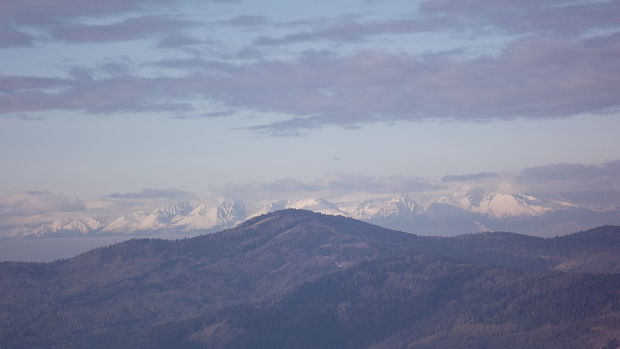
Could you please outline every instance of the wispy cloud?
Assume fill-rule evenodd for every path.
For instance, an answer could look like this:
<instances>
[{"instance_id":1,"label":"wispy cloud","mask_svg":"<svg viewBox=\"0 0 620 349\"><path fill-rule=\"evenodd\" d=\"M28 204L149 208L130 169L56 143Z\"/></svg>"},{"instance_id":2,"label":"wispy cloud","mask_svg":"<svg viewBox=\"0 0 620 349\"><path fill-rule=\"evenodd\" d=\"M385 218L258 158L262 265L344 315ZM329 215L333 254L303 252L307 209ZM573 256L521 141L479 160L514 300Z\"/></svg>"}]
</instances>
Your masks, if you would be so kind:
<instances>
[{"instance_id":1,"label":"wispy cloud","mask_svg":"<svg viewBox=\"0 0 620 349\"><path fill-rule=\"evenodd\" d=\"M491 178L497 178L501 176L495 172L481 172L479 173L459 175L448 175L441 178L442 182L456 182L473 181Z\"/></svg>"},{"instance_id":2,"label":"wispy cloud","mask_svg":"<svg viewBox=\"0 0 620 349\"><path fill-rule=\"evenodd\" d=\"M496 120L520 118L534 119L563 117L585 113L602 113L615 108L619 105L615 91L620 87L620 81L614 71L620 64L620 47L617 34L585 40L524 38L511 44L498 57L484 57L467 60L436 57L421 59L411 55L380 52L365 52L344 56L310 53L295 61L258 64L246 70L233 81L225 81L221 85L226 92L230 103L237 106L251 106L257 109L283 112L299 116L285 121L253 127L255 131L280 134L319 127L326 124L349 125L379 121L410 120ZM258 86L251 95L245 86Z\"/></svg>"},{"instance_id":3,"label":"wispy cloud","mask_svg":"<svg viewBox=\"0 0 620 349\"><path fill-rule=\"evenodd\" d=\"M619 27L620 4L616 1L603 1L577 2L565 0L537 2L510 0L503 1L481 0L462 1L458 0L426 0L421 3L419 13L413 13L397 18L370 21L359 18L337 18L330 21L322 20L309 30L292 32L282 36L261 36L253 44L261 46L287 45L312 41L325 40L343 43L360 41L377 35L394 34L411 34L427 32L457 32L468 30L474 35L487 35L490 30L506 34L551 34L563 36L575 36L592 30L613 29Z\"/></svg>"},{"instance_id":4,"label":"wispy cloud","mask_svg":"<svg viewBox=\"0 0 620 349\"><path fill-rule=\"evenodd\" d=\"M259 118L242 129L274 136L298 136L328 125L351 127L380 122L436 120L459 120L476 121L559 118L582 114L599 114L617 110L620 78L616 71L620 63L620 34L601 30L619 27L619 2L596 1L589 3L555 0L547 2L504 0L497 2L486 0L427 0L422 2L419 13L401 17L369 21L357 16L340 17L325 27L273 37L258 36L254 44L239 50L227 50L214 42L220 56L207 54L161 59L143 66L174 70L174 74L167 75L154 73L143 75L130 71L120 74L73 74L68 77L0 76L0 113L10 115L26 112L65 110L99 114L125 111L196 112L192 99L214 102L225 110L246 111L284 115L280 121L261 122ZM53 3L7 0L0 8L1 17L47 30L51 38L76 43L98 43L144 38L159 39L155 47L182 48L209 43L209 39L191 37L182 31L196 23L177 18L136 13L147 8L160 8L173 5L160 0L109 1L103 4L62 0ZM283 45L320 40L344 42L357 41L376 35L457 30L466 27L485 31L490 27L520 35L492 56L456 57L449 55L418 55L375 48L362 50L311 50L277 59L263 57L264 46ZM263 16L242 14L208 24L228 27L254 28L283 25ZM104 15L120 15L115 23L93 24L82 20ZM0 34L12 32L12 26L0 27ZM219 117L233 117L237 113L222 113ZM541 32L563 35L537 35Z\"/></svg>"},{"instance_id":5,"label":"wispy cloud","mask_svg":"<svg viewBox=\"0 0 620 349\"><path fill-rule=\"evenodd\" d=\"M0 17L9 18L18 18L24 20L35 20L45 16L46 18L55 17L68 17L95 16L116 14L143 9L150 6L161 6L179 1L155 0L120 0L98 1L86 1L60 0L51 1L29 0L4 0L0 8Z\"/></svg>"},{"instance_id":6,"label":"wispy cloud","mask_svg":"<svg viewBox=\"0 0 620 349\"><path fill-rule=\"evenodd\" d=\"M85 206L81 201L61 195L43 191L27 191L0 198L0 217L5 216L30 216L53 212L72 211L81 211L85 210Z\"/></svg>"},{"instance_id":7,"label":"wispy cloud","mask_svg":"<svg viewBox=\"0 0 620 349\"><path fill-rule=\"evenodd\" d=\"M422 2L420 8L422 14L466 17L471 27L478 28L486 25L498 29L515 33L541 33L558 34L562 36L579 34L585 31L596 29L617 28L620 23L619 17L620 11L620 4L616 1L596 1L582 2L566 0L535 1L509 0L496 1L491 0L427 0Z\"/></svg>"},{"instance_id":8,"label":"wispy cloud","mask_svg":"<svg viewBox=\"0 0 620 349\"><path fill-rule=\"evenodd\" d=\"M30 35L20 31L12 28L8 26L4 26L0 25L0 48L4 48L26 46L31 46L33 43L33 37Z\"/></svg>"},{"instance_id":9,"label":"wispy cloud","mask_svg":"<svg viewBox=\"0 0 620 349\"><path fill-rule=\"evenodd\" d=\"M432 180L399 176L386 177L345 174L332 174L308 181L303 181L291 178L286 178L264 183L259 182L231 184L213 189L220 195L232 197L246 201L251 205L258 201L269 200L314 198L337 198L348 195L389 195L399 193L421 193L437 190L441 188Z\"/></svg>"},{"instance_id":10,"label":"wispy cloud","mask_svg":"<svg viewBox=\"0 0 620 349\"><path fill-rule=\"evenodd\" d=\"M444 17L434 18L411 18L382 20L384 21L363 22L359 20L351 19L338 20L326 28L312 30L292 33L281 37L261 36L253 43L258 46L267 46L286 45L321 40L326 40L338 42L350 42L359 41L369 37L386 34L394 34L417 33L428 32L442 30L455 30L461 27L456 19Z\"/></svg>"},{"instance_id":11,"label":"wispy cloud","mask_svg":"<svg viewBox=\"0 0 620 349\"><path fill-rule=\"evenodd\" d=\"M196 23L163 16L142 16L140 17L134 17L110 24L98 25L89 25L78 23L63 23L51 29L51 35L55 38L69 42L102 42L132 40L141 38L150 37L163 33L167 35L188 27L195 25Z\"/></svg>"},{"instance_id":12,"label":"wispy cloud","mask_svg":"<svg viewBox=\"0 0 620 349\"><path fill-rule=\"evenodd\" d=\"M64 0L50 1L29 0L25 1L7 0L0 3L0 47L21 46L31 45L35 38L25 33L15 30L11 26L26 27L33 29L42 34L42 38L76 43L83 42L106 42L130 40L154 36L158 34L172 35L175 31L196 24L182 19L149 14L160 12L186 2L186 0L135 0L83 1ZM93 24L88 20L101 18L115 18L119 21L106 24ZM213 2L228 2L219 0L209 0Z\"/></svg>"},{"instance_id":13,"label":"wispy cloud","mask_svg":"<svg viewBox=\"0 0 620 349\"><path fill-rule=\"evenodd\" d=\"M51 78L44 77L24 76L4 76L0 75L0 93L14 93L21 92L25 90L32 90L62 87L70 86L72 83L70 79Z\"/></svg>"},{"instance_id":14,"label":"wispy cloud","mask_svg":"<svg viewBox=\"0 0 620 349\"><path fill-rule=\"evenodd\" d=\"M156 47L161 48L165 48L176 49L205 43L205 41L188 35L171 33L173 34L166 33L166 36L161 39L157 42Z\"/></svg>"},{"instance_id":15,"label":"wispy cloud","mask_svg":"<svg viewBox=\"0 0 620 349\"><path fill-rule=\"evenodd\" d=\"M548 165L524 169L517 179L518 183L527 187L533 192L537 192L558 195L577 202L603 207L620 205L620 160L597 165L571 164L564 163Z\"/></svg>"},{"instance_id":16,"label":"wispy cloud","mask_svg":"<svg viewBox=\"0 0 620 349\"><path fill-rule=\"evenodd\" d=\"M145 188L137 192L119 193L115 193L109 194L104 197L112 199L140 200L145 199L162 199L179 198L186 197L193 194L183 191L175 189L163 189Z\"/></svg>"},{"instance_id":17,"label":"wispy cloud","mask_svg":"<svg viewBox=\"0 0 620 349\"><path fill-rule=\"evenodd\" d=\"M216 24L221 25L233 26L238 27L252 28L270 25L272 25L272 23L268 18L264 16L252 15L241 15L226 19L228 20L217 21Z\"/></svg>"},{"instance_id":18,"label":"wispy cloud","mask_svg":"<svg viewBox=\"0 0 620 349\"><path fill-rule=\"evenodd\" d=\"M300 130L320 128L325 125L339 125L349 127L370 122L432 120L496 120L520 118L540 119L564 117L585 113L603 113L617 108L619 104L616 91L620 90L620 79L615 69L620 65L620 41L617 34L580 40L570 39L526 38L513 42L497 57L480 57L467 60L433 56L423 59L407 54L394 54L381 51L366 51L347 55L310 51L293 60L274 60L242 65L213 61L191 61L216 69L180 77L147 78L135 76L116 76L98 79L49 80L32 77L9 77L14 85L33 86L51 84L69 84L70 88L56 93L36 89L15 90L0 96L0 112L9 113L54 109L81 110L98 113L122 110L149 110L172 111L192 110L192 106L186 102L188 96L207 98L233 109L284 113L292 116L285 121L248 127L254 131L276 135L297 134Z\"/></svg>"}]
</instances>

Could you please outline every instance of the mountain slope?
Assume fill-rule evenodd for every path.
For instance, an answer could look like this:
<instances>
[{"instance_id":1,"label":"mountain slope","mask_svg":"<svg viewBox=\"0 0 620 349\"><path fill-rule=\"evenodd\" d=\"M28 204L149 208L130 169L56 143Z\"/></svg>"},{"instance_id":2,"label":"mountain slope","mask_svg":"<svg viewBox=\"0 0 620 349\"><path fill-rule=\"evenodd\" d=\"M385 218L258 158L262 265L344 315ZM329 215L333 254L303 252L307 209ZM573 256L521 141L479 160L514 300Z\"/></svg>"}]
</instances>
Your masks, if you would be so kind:
<instances>
[{"instance_id":1,"label":"mountain slope","mask_svg":"<svg viewBox=\"0 0 620 349\"><path fill-rule=\"evenodd\" d=\"M583 329L556 340L546 339L540 343L559 349L565 343L601 343L615 338L613 322L604 319L617 316L620 286L616 275L593 275L553 272L569 261L591 255L599 256L595 267L576 267L578 271L608 272L615 270L619 259L620 227L605 227L559 239L544 239L506 233L489 233L453 238L431 238L393 231L344 217L329 216L300 210L284 210L251 219L233 229L185 240L133 240L98 249L68 260L47 264L25 263L0 263L0 341L6 348L209 347L248 347L252 341L272 348L296 346L319 347L399 347L390 343L419 343L417 347L436 347L462 339L457 332L472 327L481 334L472 343L488 338L504 343L514 336L538 340L541 333L555 335L576 324ZM531 312L547 309L554 316ZM437 338L427 338L430 333L437 333ZM314 332L315 341L308 340Z\"/></svg>"}]
</instances>

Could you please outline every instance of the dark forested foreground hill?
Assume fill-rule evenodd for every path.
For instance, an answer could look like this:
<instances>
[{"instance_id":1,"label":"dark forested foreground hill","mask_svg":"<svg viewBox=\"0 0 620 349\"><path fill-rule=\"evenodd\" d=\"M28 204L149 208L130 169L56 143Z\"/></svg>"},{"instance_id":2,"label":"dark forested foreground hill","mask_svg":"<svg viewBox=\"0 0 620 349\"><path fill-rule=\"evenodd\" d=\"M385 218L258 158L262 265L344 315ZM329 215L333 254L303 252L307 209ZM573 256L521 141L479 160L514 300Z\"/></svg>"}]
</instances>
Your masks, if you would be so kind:
<instances>
[{"instance_id":1,"label":"dark forested foreground hill","mask_svg":"<svg viewBox=\"0 0 620 349\"><path fill-rule=\"evenodd\" d=\"M285 210L254 218L233 229L182 241L134 240L100 248L68 260L47 264L25 263L0 263L0 348L617 348L620 344L620 227L608 226L553 239L544 239L509 233L487 233L448 238L422 237L385 229L348 218L322 215L307 211Z\"/></svg>"}]
</instances>

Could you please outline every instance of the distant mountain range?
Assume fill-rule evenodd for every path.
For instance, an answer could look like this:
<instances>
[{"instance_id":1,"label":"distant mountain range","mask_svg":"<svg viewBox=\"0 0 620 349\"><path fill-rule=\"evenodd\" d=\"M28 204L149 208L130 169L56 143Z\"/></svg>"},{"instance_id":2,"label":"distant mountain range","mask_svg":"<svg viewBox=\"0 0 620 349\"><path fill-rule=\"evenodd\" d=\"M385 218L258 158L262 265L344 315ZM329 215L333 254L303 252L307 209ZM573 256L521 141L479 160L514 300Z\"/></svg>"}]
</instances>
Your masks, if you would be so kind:
<instances>
[{"instance_id":1,"label":"distant mountain range","mask_svg":"<svg viewBox=\"0 0 620 349\"><path fill-rule=\"evenodd\" d=\"M344 216L415 234L448 236L466 233L489 231L518 231L532 235L549 236L564 234L602 224L620 224L620 209L594 209L565 201L540 199L530 195L521 194L489 193L474 190L454 193L429 200L415 200L406 195L396 195L355 200L330 201L318 198L310 198L298 200L282 200L265 202L248 211L245 203L228 199L204 201L182 200L154 210L127 212L116 217L98 218L82 213L72 218L55 219L44 223L16 226L0 232L2 237L47 237L105 235L131 235L140 236L162 232L177 233L181 236L190 236L232 227L246 219L262 214L288 208L304 209L327 214Z\"/></svg>"},{"instance_id":2,"label":"distant mountain range","mask_svg":"<svg viewBox=\"0 0 620 349\"><path fill-rule=\"evenodd\" d=\"M510 233L482 233L450 237L426 237L394 231L349 218L289 209L258 216L222 232L173 241L153 239L131 240L52 263L0 263L0 342L3 348L345 348L517 348L573 349L582 348L608 349L620 346L620 227L608 226L555 238L542 238ZM180 211L170 210L161 217L185 216L197 208L187 207ZM393 207L401 207L396 199Z\"/></svg>"}]
</instances>

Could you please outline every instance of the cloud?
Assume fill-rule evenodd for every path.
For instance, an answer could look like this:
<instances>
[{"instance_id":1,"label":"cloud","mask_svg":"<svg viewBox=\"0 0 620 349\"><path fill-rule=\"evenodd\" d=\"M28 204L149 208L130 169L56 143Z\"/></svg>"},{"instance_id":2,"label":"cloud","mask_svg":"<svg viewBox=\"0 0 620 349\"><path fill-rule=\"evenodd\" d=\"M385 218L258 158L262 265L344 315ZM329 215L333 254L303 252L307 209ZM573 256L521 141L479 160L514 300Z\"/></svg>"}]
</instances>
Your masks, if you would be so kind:
<instances>
[{"instance_id":1,"label":"cloud","mask_svg":"<svg viewBox=\"0 0 620 349\"><path fill-rule=\"evenodd\" d=\"M240 71L240 66L227 62L219 60L208 60L197 58L184 58L182 59L167 59L149 63L148 65L185 70L209 72L213 74L220 72L223 73L235 73ZM194 77L199 77L194 74ZM192 78L191 75L188 80Z\"/></svg>"},{"instance_id":2,"label":"cloud","mask_svg":"<svg viewBox=\"0 0 620 349\"><path fill-rule=\"evenodd\" d=\"M379 51L364 51L341 55L326 51L308 51L291 60L263 60L248 65L211 60L171 61L166 63L182 67L202 64L204 69L188 72L185 76L148 78L130 75L94 77L87 75L61 81L69 86L61 91L45 91L41 89L19 89L0 95L0 113L14 113L52 110L81 110L93 113L108 113L118 111L194 111L188 100L192 98L211 100L226 109L278 113L289 117L274 123L253 125L246 128L256 132L274 135L299 135L305 131L331 125L350 127L376 122L439 120L464 120L477 121L558 118L587 113L603 113L616 111L619 103L616 92L620 89L620 77L615 70L620 64L620 34L610 34L587 39L547 38L526 37L511 43L498 56L467 59L440 56L420 57ZM10 77L15 80L32 84L61 83L57 81L38 80L34 77Z\"/></svg>"},{"instance_id":3,"label":"cloud","mask_svg":"<svg viewBox=\"0 0 620 349\"><path fill-rule=\"evenodd\" d=\"M235 114L236 112L233 110L223 110L221 111L217 111L205 113L201 114L200 117L213 118L218 118L227 117Z\"/></svg>"},{"instance_id":4,"label":"cloud","mask_svg":"<svg viewBox=\"0 0 620 349\"><path fill-rule=\"evenodd\" d=\"M157 42L156 47L161 48L169 48L173 49L182 48L186 47L205 43L205 41L189 36L181 34L168 34L167 36L161 39Z\"/></svg>"},{"instance_id":5,"label":"cloud","mask_svg":"<svg viewBox=\"0 0 620 349\"><path fill-rule=\"evenodd\" d=\"M100 25L88 25L77 23L64 23L51 29L52 36L58 39L68 42L102 42L132 40L147 37L151 37L160 33L170 33L195 25L195 23L161 16L140 16L126 19L122 21L110 24Z\"/></svg>"},{"instance_id":6,"label":"cloud","mask_svg":"<svg viewBox=\"0 0 620 349\"><path fill-rule=\"evenodd\" d=\"M20 91L62 87L69 86L72 81L66 79L39 77L17 76L12 76L0 75L0 93L15 93Z\"/></svg>"},{"instance_id":7,"label":"cloud","mask_svg":"<svg viewBox=\"0 0 620 349\"><path fill-rule=\"evenodd\" d=\"M442 182L455 182L470 181L474 181L491 178L496 178L500 177L498 173L492 172L480 172L480 173L460 175L448 175L441 178Z\"/></svg>"},{"instance_id":8,"label":"cloud","mask_svg":"<svg viewBox=\"0 0 620 349\"><path fill-rule=\"evenodd\" d=\"M320 187L314 184L305 183L301 181L293 179L283 179L264 184L264 188L269 191L282 192L297 192L301 191L308 192L315 191L321 189Z\"/></svg>"},{"instance_id":9,"label":"cloud","mask_svg":"<svg viewBox=\"0 0 620 349\"><path fill-rule=\"evenodd\" d=\"M73 17L110 15L139 10L151 6L160 6L179 1L157 0L124 0L90 1L58 0L53 1L31 0L3 0L0 6L0 17L9 18L19 18L25 20L33 20L42 16L51 17Z\"/></svg>"},{"instance_id":10,"label":"cloud","mask_svg":"<svg viewBox=\"0 0 620 349\"><path fill-rule=\"evenodd\" d=\"M571 164L554 164L524 169L517 178L517 183L526 186L530 191L558 195L579 203L602 207L619 206L620 202L620 160L597 165Z\"/></svg>"},{"instance_id":11,"label":"cloud","mask_svg":"<svg viewBox=\"0 0 620 349\"><path fill-rule=\"evenodd\" d=\"M265 26L272 24L270 20L264 16L250 15L239 15L222 21L218 21L217 24L238 27L242 27L251 28Z\"/></svg>"},{"instance_id":12,"label":"cloud","mask_svg":"<svg viewBox=\"0 0 620 349\"><path fill-rule=\"evenodd\" d=\"M434 183L422 179L398 176L382 177L359 175L347 175L342 174L338 175L332 175L318 180L326 190L341 192L362 192L382 194L405 193L411 193L435 190L438 188Z\"/></svg>"},{"instance_id":13,"label":"cloud","mask_svg":"<svg viewBox=\"0 0 620 349\"><path fill-rule=\"evenodd\" d=\"M473 29L489 26L511 33L549 33L563 36L579 34L589 30L600 29L617 28L620 23L620 4L616 1L600 1L578 2L566 0L535 1L527 0L503 0L499 1L489 0L426 0L421 3L420 8L421 15L449 15L467 19Z\"/></svg>"},{"instance_id":14,"label":"cloud","mask_svg":"<svg viewBox=\"0 0 620 349\"><path fill-rule=\"evenodd\" d=\"M524 169L520 174L525 178L536 180L553 181L558 181L571 180L582 181L594 178L598 180L602 178L611 179L616 179L620 178L620 160L598 165L570 164L563 163L559 164L552 164L536 167Z\"/></svg>"},{"instance_id":15,"label":"cloud","mask_svg":"<svg viewBox=\"0 0 620 349\"><path fill-rule=\"evenodd\" d=\"M26 46L31 46L32 44L33 38L29 35L9 27L0 26L0 48L4 48Z\"/></svg>"},{"instance_id":16,"label":"cloud","mask_svg":"<svg viewBox=\"0 0 620 349\"><path fill-rule=\"evenodd\" d=\"M185 20L147 14L169 9L187 1L183 0L125 0L91 1L57 0L52 1L30 0L3 0L0 4L0 47L22 46L31 45L34 38L27 34L11 29L11 26L26 27L45 34L43 37L70 42L106 42L130 40L149 37L159 34L175 35L175 31L197 24ZM118 22L107 24L91 24L90 19L111 18L119 19L125 17ZM225 3L234 1L220 0L208 0L212 2Z\"/></svg>"},{"instance_id":17,"label":"cloud","mask_svg":"<svg viewBox=\"0 0 620 349\"><path fill-rule=\"evenodd\" d=\"M233 106L292 114L297 116L279 122L251 127L255 131L277 135L294 134L302 129L313 129L328 124L351 126L367 122L405 120L496 120L520 118L538 119L564 117L586 113L604 113L617 108L619 103L615 92L620 88L620 80L614 69L620 65L620 41L617 34L584 40L525 38L512 43L497 57L480 57L468 60L437 57L422 59L406 54L393 54L379 51L361 52L346 56L340 56L314 52L307 53L296 61L276 61L259 63L245 69L230 79L218 79L221 96L213 96Z\"/></svg>"},{"instance_id":18,"label":"cloud","mask_svg":"<svg viewBox=\"0 0 620 349\"><path fill-rule=\"evenodd\" d=\"M244 201L251 206L266 200L278 200L285 199L289 200L313 198L340 198L351 195L355 196L361 194L363 198L369 195L390 195L398 193L421 193L440 189L433 181L399 176L381 177L345 174L334 174L308 181L302 181L297 179L287 178L265 183L257 182L232 184L212 189L218 194L226 197L230 197Z\"/></svg>"},{"instance_id":19,"label":"cloud","mask_svg":"<svg viewBox=\"0 0 620 349\"><path fill-rule=\"evenodd\" d=\"M396 19L368 22L362 22L357 20L347 19L341 19L326 28L315 30L292 33L281 37L260 36L253 45L262 46L288 45L298 43L321 40L327 40L339 42L350 42L363 40L368 37L386 34L394 34L417 33L442 30L448 29L452 30L456 29L460 26L456 20L452 18L441 18L435 17L431 18L416 18Z\"/></svg>"},{"instance_id":20,"label":"cloud","mask_svg":"<svg viewBox=\"0 0 620 349\"><path fill-rule=\"evenodd\" d=\"M169 101L175 95L172 84L165 84L173 80L144 78L133 76L116 76L97 79L87 75L80 77L68 82L70 87L58 92L49 92L38 90L19 91L15 93L0 95L0 113L57 110L79 110L94 113L108 113L120 111L183 111L192 110L192 106L184 102ZM30 77L22 77L26 80Z\"/></svg>"},{"instance_id":21,"label":"cloud","mask_svg":"<svg viewBox=\"0 0 620 349\"><path fill-rule=\"evenodd\" d=\"M281 37L261 36L253 43L257 46L266 46L287 45L314 41L325 40L343 43L358 42L377 35L394 34L407 34L427 32L460 32L468 30L474 34L487 35L491 29L508 34L535 34L546 33L564 36L575 36L592 30L617 29L620 24L620 3L616 1L602 1L578 2L565 0L533 1L506 0L502 1L484 0L429 0L421 2L419 14L412 14L399 18L369 21L347 18L339 18L328 23L324 20L315 21L315 29L290 33ZM264 17L261 22L267 23Z\"/></svg>"},{"instance_id":22,"label":"cloud","mask_svg":"<svg viewBox=\"0 0 620 349\"><path fill-rule=\"evenodd\" d=\"M118 193L113 193L106 196L106 198L115 199L130 200L157 199L172 199L181 198L193 195L191 193L175 189L161 189L145 188L138 192Z\"/></svg>"},{"instance_id":23,"label":"cloud","mask_svg":"<svg viewBox=\"0 0 620 349\"><path fill-rule=\"evenodd\" d=\"M53 212L84 211L85 207L83 203L76 199L68 198L64 196L43 191L27 191L0 198L0 216L6 217L13 216L30 216Z\"/></svg>"}]
</instances>

